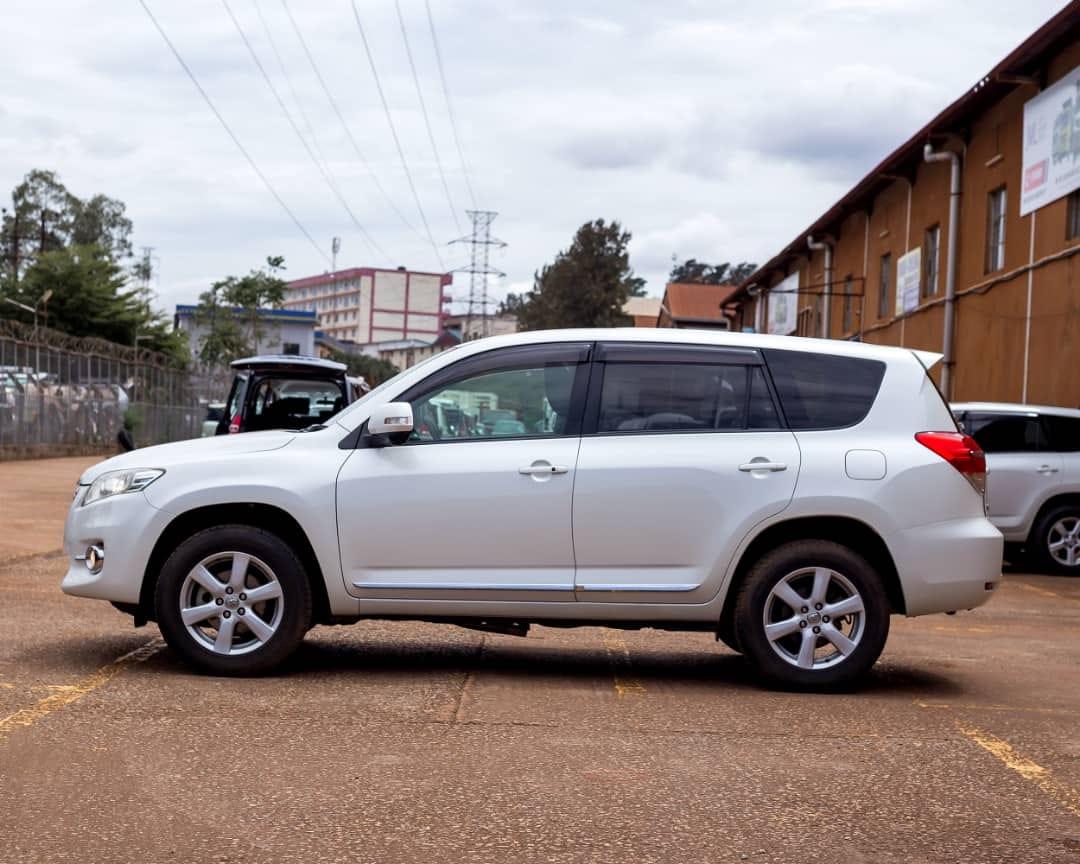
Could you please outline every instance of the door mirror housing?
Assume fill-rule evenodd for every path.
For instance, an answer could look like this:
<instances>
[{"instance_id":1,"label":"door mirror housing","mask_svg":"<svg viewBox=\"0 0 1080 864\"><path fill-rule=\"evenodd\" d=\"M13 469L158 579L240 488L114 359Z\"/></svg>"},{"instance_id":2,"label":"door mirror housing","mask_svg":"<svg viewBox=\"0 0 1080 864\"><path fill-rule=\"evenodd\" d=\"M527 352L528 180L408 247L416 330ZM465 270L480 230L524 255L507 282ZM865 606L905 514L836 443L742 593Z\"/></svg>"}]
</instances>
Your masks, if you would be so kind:
<instances>
[{"instance_id":1,"label":"door mirror housing","mask_svg":"<svg viewBox=\"0 0 1080 864\"><path fill-rule=\"evenodd\" d=\"M368 433L375 435L384 434L389 435L402 434L407 435L413 431L414 420L411 404L407 402L391 402L375 409L368 422Z\"/></svg>"}]
</instances>

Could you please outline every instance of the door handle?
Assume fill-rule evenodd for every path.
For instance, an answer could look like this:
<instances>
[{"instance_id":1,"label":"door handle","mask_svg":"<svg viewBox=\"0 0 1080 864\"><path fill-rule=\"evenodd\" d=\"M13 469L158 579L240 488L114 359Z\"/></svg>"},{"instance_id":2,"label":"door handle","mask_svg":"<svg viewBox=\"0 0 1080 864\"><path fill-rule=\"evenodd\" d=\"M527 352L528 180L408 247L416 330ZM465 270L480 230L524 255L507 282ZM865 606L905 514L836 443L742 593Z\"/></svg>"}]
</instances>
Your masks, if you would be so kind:
<instances>
[{"instance_id":1,"label":"door handle","mask_svg":"<svg viewBox=\"0 0 1080 864\"><path fill-rule=\"evenodd\" d=\"M738 470L742 472L753 472L760 471L777 472L787 470L787 463L763 461L753 461L739 465Z\"/></svg>"},{"instance_id":2,"label":"door handle","mask_svg":"<svg viewBox=\"0 0 1080 864\"><path fill-rule=\"evenodd\" d=\"M569 469L567 466L545 464L537 465L523 466L518 469L518 474L529 476L545 476L568 473Z\"/></svg>"},{"instance_id":3,"label":"door handle","mask_svg":"<svg viewBox=\"0 0 1080 864\"><path fill-rule=\"evenodd\" d=\"M1052 467L1049 465L1042 465L1037 468L1037 473L1045 475L1048 474L1058 473L1059 469Z\"/></svg>"}]
</instances>

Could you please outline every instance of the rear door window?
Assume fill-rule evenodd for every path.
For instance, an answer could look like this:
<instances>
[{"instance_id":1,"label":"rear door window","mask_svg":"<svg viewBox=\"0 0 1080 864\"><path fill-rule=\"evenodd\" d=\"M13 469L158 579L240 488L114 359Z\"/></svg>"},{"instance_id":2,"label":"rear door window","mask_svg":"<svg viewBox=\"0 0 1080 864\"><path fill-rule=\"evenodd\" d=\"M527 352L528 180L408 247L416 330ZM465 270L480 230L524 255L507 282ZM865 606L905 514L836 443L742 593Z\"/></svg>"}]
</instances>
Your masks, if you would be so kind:
<instances>
[{"instance_id":1,"label":"rear door window","mask_svg":"<svg viewBox=\"0 0 1080 864\"><path fill-rule=\"evenodd\" d=\"M764 350L764 354L789 426L796 430L833 429L854 426L866 417L878 393L885 370L884 362L871 359L785 350Z\"/></svg>"},{"instance_id":2,"label":"rear door window","mask_svg":"<svg viewBox=\"0 0 1080 864\"><path fill-rule=\"evenodd\" d=\"M681 362L680 354L661 345L654 350L643 346L635 349L624 363L615 354L604 363L596 431L601 434L643 432L709 432L780 428L778 415L761 367L745 362L726 362L722 352L713 352L713 363L707 350L697 350L692 362ZM656 353L657 361L650 362L649 353Z\"/></svg>"},{"instance_id":3,"label":"rear door window","mask_svg":"<svg viewBox=\"0 0 1080 864\"><path fill-rule=\"evenodd\" d=\"M1001 414L968 412L965 416L963 425L966 432L971 435L986 453L1019 453L1044 451L1050 449L1043 426L1038 416L1019 414Z\"/></svg>"}]
</instances>

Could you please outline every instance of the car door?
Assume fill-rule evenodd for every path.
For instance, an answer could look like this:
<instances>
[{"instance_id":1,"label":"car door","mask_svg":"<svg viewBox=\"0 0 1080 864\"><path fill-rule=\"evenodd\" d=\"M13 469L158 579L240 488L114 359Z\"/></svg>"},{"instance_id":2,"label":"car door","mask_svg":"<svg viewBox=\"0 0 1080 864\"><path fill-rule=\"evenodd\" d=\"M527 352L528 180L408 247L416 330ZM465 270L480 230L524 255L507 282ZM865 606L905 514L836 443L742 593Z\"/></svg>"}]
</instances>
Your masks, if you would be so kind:
<instances>
[{"instance_id":1,"label":"car door","mask_svg":"<svg viewBox=\"0 0 1080 864\"><path fill-rule=\"evenodd\" d=\"M337 487L339 544L347 589L356 596L482 600L512 598L572 601L574 568L571 509L589 345L561 343L499 349L467 358L439 371L393 400L412 403L415 428L409 440L397 446L359 446L340 471ZM488 413L498 411L499 423L484 422Z\"/></svg>"},{"instance_id":2,"label":"car door","mask_svg":"<svg viewBox=\"0 0 1080 864\"><path fill-rule=\"evenodd\" d=\"M792 498L800 464L799 447L792 432L783 428L760 353L754 350L643 343L599 344L590 377L589 396L574 493L574 539L577 565L575 589L579 601L696 603L713 597L738 544L757 523L785 509Z\"/></svg>"},{"instance_id":3,"label":"car door","mask_svg":"<svg viewBox=\"0 0 1080 864\"><path fill-rule=\"evenodd\" d=\"M964 415L962 425L986 453L987 471L987 515L1009 540L1023 540L1040 505L1058 490L1062 482L1063 456L1050 450L1044 427L1036 412L989 412L969 411Z\"/></svg>"}]
</instances>

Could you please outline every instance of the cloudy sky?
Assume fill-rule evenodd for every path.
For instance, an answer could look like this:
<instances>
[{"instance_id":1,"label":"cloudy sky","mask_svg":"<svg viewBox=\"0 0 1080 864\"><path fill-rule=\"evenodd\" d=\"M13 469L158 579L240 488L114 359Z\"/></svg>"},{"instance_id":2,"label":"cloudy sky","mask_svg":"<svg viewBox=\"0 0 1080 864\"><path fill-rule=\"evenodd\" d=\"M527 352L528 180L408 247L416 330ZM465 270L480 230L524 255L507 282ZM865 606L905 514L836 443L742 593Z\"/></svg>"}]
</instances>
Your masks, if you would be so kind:
<instances>
[{"instance_id":1,"label":"cloudy sky","mask_svg":"<svg viewBox=\"0 0 1080 864\"><path fill-rule=\"evenodd\" d=\"M509 245L492 259L507 274L492 293L526 289L535 270L566 246L578 225L595 218L617 219L632 232L632 265L658 296L674 255L708 260L765 260L892 150L1065 4L1058 0L429 0L477 207L500 212L492 230ZM404 265L417 270L462 267L468 250L444 244L469 230L464 210L473 207L453 140L423 0L399 0L453 206L447 200L423 121L393 0L355 0L436 251L428 242L381 104L350 0L235 0L144 0L272 187L315 241L314 247L265 187L199 95L138 0L5 0L0 15L0 193L3 197L31 168L51 168L80 197L102 192L126 202L136 245L155 247L161 307L191 301L213 280L257 266L269 254L285 255L290 277L326 271L331 236L343 238L339 267ZM314 154L322 159L346 206L331 190L263 79L229 15L231 9ZM349 130L337 117L289 21L290 11ZM454 296L464 296L467 277L457 276ZM372 250L348 210L380 250Z\"/></svg>"}]
</instances>

